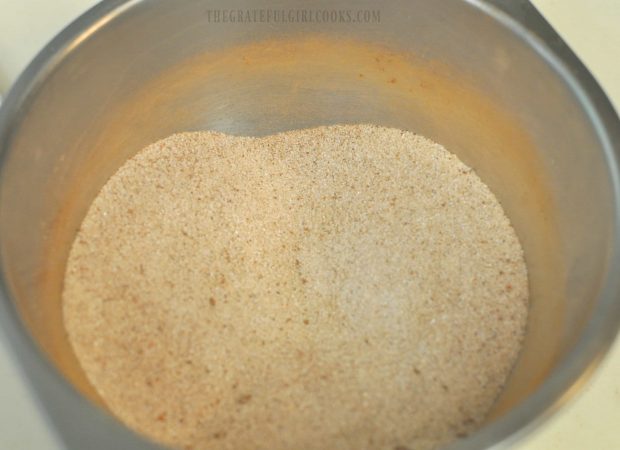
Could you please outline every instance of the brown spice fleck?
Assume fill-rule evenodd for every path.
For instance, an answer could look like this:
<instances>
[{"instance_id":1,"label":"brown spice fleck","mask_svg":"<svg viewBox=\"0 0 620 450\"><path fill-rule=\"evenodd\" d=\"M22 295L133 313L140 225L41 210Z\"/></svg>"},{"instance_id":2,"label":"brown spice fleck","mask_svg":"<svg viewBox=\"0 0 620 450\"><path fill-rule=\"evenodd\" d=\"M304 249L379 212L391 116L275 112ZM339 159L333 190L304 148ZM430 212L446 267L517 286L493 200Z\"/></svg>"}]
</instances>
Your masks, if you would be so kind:
<instances>
[{"instance_id":1,"label":"brown spice fleck","mask_svg":"<svg viewBox=\"0 0 620 450\"><path fill-rule=\"evenodd\" d=\"M237 403L243 405L247 403L252 399L252 395L248 394L241 396L237 399Z\"/></svg>"}]
</instances>

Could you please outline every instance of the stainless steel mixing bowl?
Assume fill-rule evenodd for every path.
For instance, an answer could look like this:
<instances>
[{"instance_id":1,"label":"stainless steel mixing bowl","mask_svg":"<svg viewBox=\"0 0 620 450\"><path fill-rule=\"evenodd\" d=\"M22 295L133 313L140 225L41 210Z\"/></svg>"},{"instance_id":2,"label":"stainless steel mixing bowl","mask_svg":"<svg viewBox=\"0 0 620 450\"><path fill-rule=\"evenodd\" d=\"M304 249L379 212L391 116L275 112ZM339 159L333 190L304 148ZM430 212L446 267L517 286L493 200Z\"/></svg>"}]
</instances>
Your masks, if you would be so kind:
<instances>
[{"instance_id":1,"label":"stainless steel mixing bowl","mask_svg":"<svg viewBox=\"0 0 620 450\"><path fill-rule=\"evenodd\" d=\"M132 433L110 415L85 378L67 342L62 323L60 295L67 251L88 205L107 178L123 161L148 143L180 130L213 129L231 133L257 135L322 124L369 122L416 131L444 144L474 168L502 201L523 243L530 275L531 311L525 347L505 390L483 430L454 444L454 449L502 448L564 403L591 373L615 337L620 317L619 176L620 123L607 98L586 69L535 10L524 0L452 0L326 1L263 0L227 2L223 0L131 1L113 0L99 4L68 27L40 53L12 88L0 112L1 179L0 184L0 244L2 252L2 292L0 320L28 378L70 449L148 449L155 445ZM214 22L210 9L302 9L317 10L379 10L380 21L352 23L316 22Z\"/></svg>"}]
</instances>

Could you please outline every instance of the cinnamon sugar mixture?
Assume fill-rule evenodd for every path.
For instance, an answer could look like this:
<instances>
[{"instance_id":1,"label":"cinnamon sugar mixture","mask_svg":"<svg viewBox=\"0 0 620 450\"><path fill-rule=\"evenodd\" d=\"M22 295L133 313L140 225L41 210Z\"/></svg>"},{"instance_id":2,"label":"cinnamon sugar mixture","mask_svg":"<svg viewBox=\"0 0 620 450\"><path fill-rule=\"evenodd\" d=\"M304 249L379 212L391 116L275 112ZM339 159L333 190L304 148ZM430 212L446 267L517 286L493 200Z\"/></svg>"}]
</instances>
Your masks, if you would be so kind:
<instances>
[{"instance_id":1,"label":"cinnamon sugar mixture","mask_svg":"<svg viewBox=\"0 0 620 450\"><path fill-rule=\"evenodd\" d=\"M115 415L132 428L164 444L186 449L356 449L415 450L436 448L476 429L496 399L518 355L527 318L528 290L526 269L520 244L498 201L473 171L437 143L408 132L365 124L300 130L259 138L237 137L211 132L177 134L145 148L117 171L94 200L70 252L64 287L64 316L69 338L88 378Z\"/></svg>"}]
</instances>

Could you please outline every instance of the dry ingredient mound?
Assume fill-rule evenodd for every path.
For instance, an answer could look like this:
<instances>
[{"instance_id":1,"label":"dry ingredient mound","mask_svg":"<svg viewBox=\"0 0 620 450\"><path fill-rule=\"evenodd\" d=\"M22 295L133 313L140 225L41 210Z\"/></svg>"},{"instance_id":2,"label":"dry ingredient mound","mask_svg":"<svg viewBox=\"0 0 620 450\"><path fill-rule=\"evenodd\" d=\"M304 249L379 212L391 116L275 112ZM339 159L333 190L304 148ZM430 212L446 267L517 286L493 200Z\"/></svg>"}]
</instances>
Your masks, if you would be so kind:
<instances>
[{"instance_id":1,"label":"dry ingredient mound","mask_svg":"<svg viewBox=\"0 0 620 450\"><path fill-rule=\"evenodd\" d=\"M526 269L520 244L498 201L473 171L439 144L409 132L367 125L299 130L260 138L236 137L214 132L180 133L151 145L126 162L102 189L81 225L69 256L64 289L64 318L69 338L86 375L114 414L132 428L167 445L189 449L348 449L420 450L437 448L476 429L496 399L518 355L526 322L528 294Z\"/></svg>"}]
</instances>

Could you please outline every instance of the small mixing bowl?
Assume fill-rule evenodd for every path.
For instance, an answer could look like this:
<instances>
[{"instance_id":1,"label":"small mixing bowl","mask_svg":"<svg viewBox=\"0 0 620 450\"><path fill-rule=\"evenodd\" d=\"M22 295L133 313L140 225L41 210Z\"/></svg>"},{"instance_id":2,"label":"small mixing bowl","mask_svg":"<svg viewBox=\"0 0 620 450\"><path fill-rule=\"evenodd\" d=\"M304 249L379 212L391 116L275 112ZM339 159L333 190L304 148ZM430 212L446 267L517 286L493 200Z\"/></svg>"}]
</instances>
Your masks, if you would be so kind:
<instances>
[{"instance_id":1,"label":"small mixing bowl","mask_svg":"<svg viewBox=\"0 0 620 450\"><path fill-rule=\"evenodd\" d=\"M529 3L521 0L445 0L328 1L261 0L229 2L224 0L114 0L102 2L70 25L37 56L13 87L0 110L0 246L2 250L0 320L31 384L70 449L151 449L157 446L132 432L112 416L84 376L65 336L61 308L62 281L69 247L90 202L111 174L129 157L149 143L178 131L210 129L236 134L262 135L285 130L337 123L372 123L415 131L440 142L475 169L501 200L523 244L530 278L531 310L523 351L501 397L480 431L453 444L455 449L504 448L571 397L596 366L614 339L620 319L619 174L620 122L604 94L588 71ZM301 9L311 9L302 21Z\"/></svg>"}]
</instances>

